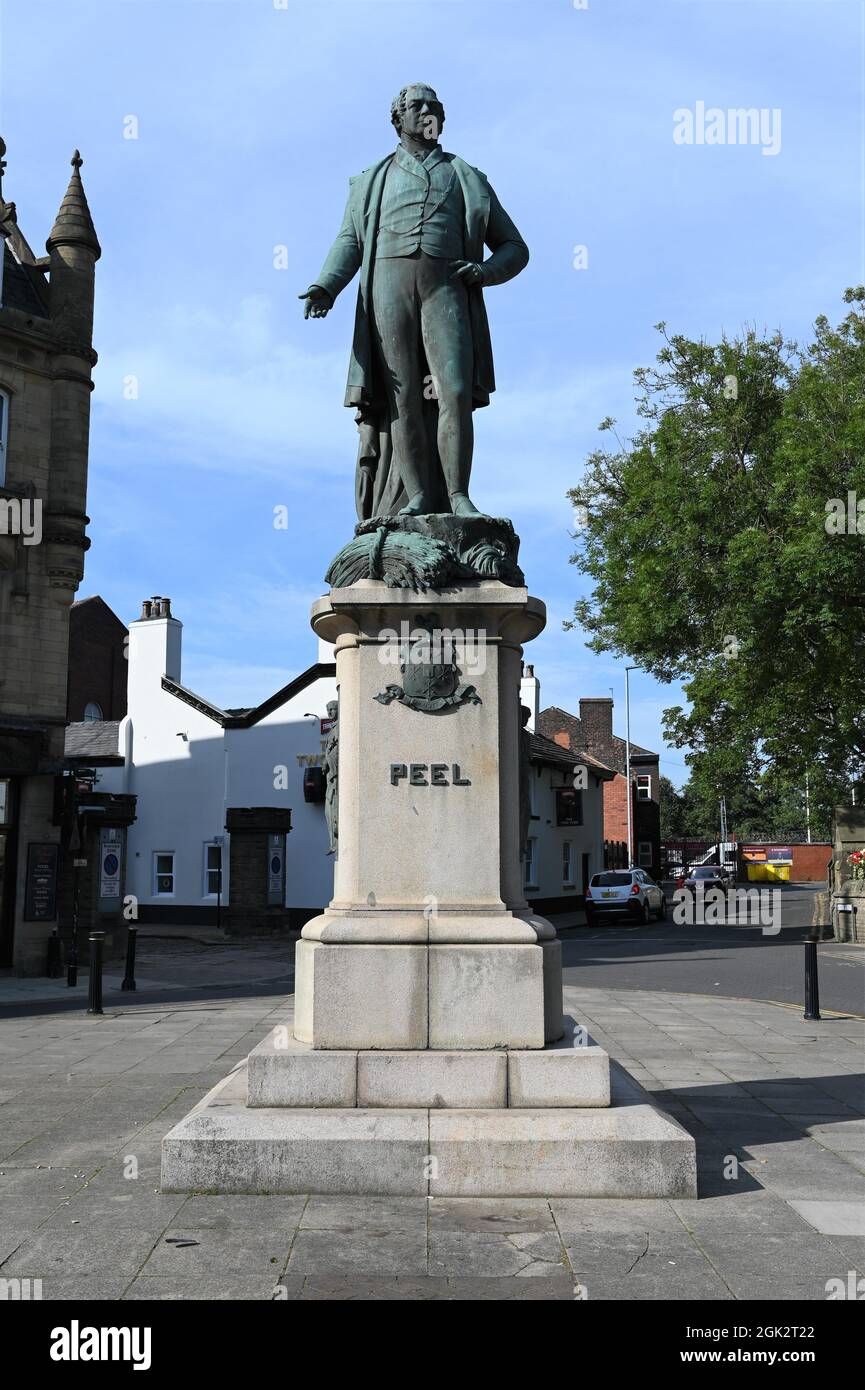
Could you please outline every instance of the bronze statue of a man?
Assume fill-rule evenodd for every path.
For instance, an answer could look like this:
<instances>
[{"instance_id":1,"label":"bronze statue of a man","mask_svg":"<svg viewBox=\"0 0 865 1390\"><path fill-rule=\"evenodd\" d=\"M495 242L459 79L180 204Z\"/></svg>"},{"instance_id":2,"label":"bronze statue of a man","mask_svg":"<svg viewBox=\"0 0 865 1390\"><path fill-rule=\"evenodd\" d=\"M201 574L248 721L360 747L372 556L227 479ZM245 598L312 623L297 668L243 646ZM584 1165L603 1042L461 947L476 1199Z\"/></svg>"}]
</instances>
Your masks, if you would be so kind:
<instances>
[{"instance_id":1,"label":"bronze statue of a man","mask_svg":"<svg viewBox=\"0 0 865 1390\"><path fill-rule=\"evenodd\" d=\"M306 317L324 318L341 290L361 271L345 405L356 408L360 435L356 494L358 517L450 512L465 516L478 514L468 492L473 450L473 408L487 405L495 387L491 344L482 288L512 279L528 263L528 249L483 173L439 146L445 112L432 87L417 83L403 88L392 103L391 118L400 138L396 150L352 179L342 226L317 279L303 295ZM483 261L484 245L493 253Z\"/></svg>"}]
</instances>

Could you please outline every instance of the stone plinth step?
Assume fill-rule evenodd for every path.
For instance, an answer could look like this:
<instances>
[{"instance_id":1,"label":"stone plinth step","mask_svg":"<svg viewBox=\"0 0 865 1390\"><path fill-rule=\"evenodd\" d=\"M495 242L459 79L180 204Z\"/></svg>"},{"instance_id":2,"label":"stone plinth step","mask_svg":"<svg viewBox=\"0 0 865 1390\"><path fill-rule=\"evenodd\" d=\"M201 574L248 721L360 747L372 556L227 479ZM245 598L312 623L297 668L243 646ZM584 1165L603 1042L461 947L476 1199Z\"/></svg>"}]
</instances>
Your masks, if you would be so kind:
<instances>
[{"instance_id":1,"label":"stone plinth step","mask_svg":"<svg viewBox=\"0 0 865 1390\"><path fill-rule=\"evenodd\" d=\"M612 1107L601 1109L534 1109L482 1108L466 1110L419 1108L255 1108L246 1106L246 1067L243 1063L163 1139L162 1188L167 1191L469 1196L691 1197L696 1195L695 1145L684 1129L649 1103L648 1094L616 1067Z\"/></svg>"},{"instance_id":2,"label":"stone plinth step","mask_svg":"<svg viewBox=\"0 0 865 1390\"><path fill-rule=\"evenodd\" d=\"M294 1038L286 1026L278 1026L248 1055L248 1105L252 1108L283 1107L332 1108L488 1109L493 1108L599 1108L610 1104L610 1066L608 1054L596 1045L574 1046L572 1027L561 1044L539 1050L440 1050L406 1051L316 1050Z\"/></svg>"}]
</instances>

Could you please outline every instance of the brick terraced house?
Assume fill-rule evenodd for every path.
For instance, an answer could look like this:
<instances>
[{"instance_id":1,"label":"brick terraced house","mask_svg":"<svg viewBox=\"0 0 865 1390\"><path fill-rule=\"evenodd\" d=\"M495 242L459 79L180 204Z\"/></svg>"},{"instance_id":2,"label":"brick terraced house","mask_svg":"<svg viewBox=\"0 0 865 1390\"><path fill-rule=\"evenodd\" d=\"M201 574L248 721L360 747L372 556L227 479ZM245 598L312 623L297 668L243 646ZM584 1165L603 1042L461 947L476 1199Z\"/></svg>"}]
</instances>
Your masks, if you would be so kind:
<instances>
[{"instance_id":1,"label":"brick terraced house","mask_svg":"<svg viewBox=\"0 0 865 1390\"><path fill-rule=\"evenodd\" d=\"M613 700L609 697L590 697L579 700L579 718L555 706L541 711L538 721L539 732L546 738L572 753L585 752L612 770L616 776L604 783L604 838L608 845L608 862L617 866L626 860L628 791L626 773L626 740L613 733ZM660 835L660 784L659 755L632 742L630 754L633 862L657 878L661 872Z\"/></svg>"}]
</instances>

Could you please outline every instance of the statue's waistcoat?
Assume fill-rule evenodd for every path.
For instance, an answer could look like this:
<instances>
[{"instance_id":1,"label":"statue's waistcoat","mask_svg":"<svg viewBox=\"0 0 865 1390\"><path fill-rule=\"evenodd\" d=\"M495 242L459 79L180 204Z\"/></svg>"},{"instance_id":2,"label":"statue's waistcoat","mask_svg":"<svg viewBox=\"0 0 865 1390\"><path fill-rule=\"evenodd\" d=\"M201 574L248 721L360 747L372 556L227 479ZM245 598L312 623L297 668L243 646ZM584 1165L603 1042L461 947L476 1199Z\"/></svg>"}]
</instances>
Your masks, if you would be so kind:
<instances>
[{"instance_id":1,"label":"statue's waistcoat","mask_svg":"<svg viewBox=\"0 0 865 1390\"><path fill-rule=\"evenodd\" d=\"M419 250L435 258L462 258L465 253L465 209L461 186L451 162L443 157L439 146L422 162L400 147L387 171L383 191L376 251L378 259L410 256Z\"/></svg>"}]
</instances>

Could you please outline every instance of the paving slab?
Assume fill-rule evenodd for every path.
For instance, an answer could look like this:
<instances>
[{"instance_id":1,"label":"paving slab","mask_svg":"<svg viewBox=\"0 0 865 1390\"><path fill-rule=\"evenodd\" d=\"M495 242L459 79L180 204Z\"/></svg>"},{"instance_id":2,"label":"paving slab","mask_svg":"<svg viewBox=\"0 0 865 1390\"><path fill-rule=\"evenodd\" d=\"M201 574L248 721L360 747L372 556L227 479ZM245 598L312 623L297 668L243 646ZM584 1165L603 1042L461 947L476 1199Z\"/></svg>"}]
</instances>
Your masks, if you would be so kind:
<instances>
[{"instance_id":1,"label":"paving slab","mask_svg":"<svg viewBox=\"0 0 865 1390\"><path fill-rule=\"evenodd\" d=\"M429 1200L427 1205L430 1233L457 1232L492 1232L502 1234L539 1233L555 1231L555 1218L549 1202L543 1199L501 1198L439 1198Z\"/></svg>"},{"instance_id":2,"label":"paving slab","mask_svg":"<svg viewBox=\"0 0 865 1390\"><path fill-rule=\"evenodd\" d=\"M124 1301L285 1301L297 1299L302 1291L304 1279L295 1277L278 1279L270 1274L239 1273L235 1271L206 1271L196 1275L141 1275L128 1285L123 1295Z\"/></svg>"},{"instance_id":3,"label":"paving slab","mask_svg":"<svg viewBox=\"0 0 865 1390\"><path fill-rule=\"evenodd\" d=\"M366 1229L324 1231L302 1229L293 1242L287 1268L287 1274L347 1274L351 1273L424 1275L427 1271L426 1231L411 1234L382 1232Z\"/></svg>"},{"instance_id":4,"label":"paving slab","mask_svg":"<svg viewBox=\"0 0 865 1390\"><path fill-rule=\"evenodd\" d=\"M11 1275L47 1278L51 1274L60 1275L89 1276L97 1268L102 1276L112 1279L137 1274L160 1237L160 1230L144 1231L126 1228L119 1231L107 1225L90 1224L65 1228L54 1225L44 1226L25 1240L2 1264L0 1271L4 1277Z\"/></svg>"},{"instance_id":5,"label":"paving slab","mask_svg":"<svg viewBox=\"0 0 865 1390\"><path fill-rule=\"evenodd\" d=\"M431 1275L501 1277L548 1277L553 1274L567 1272L563 1246L556 1232L525 1232L503 1233L487 1231L435 1231L430 1234L428 1268Z\"/></svg>"},{"instance_id":6,"label":"paving slab","mask_svg":"<svg viewBox=\"0 0 865 1390\"><path fill-rule=\"evenodd\" d=\"M194 1227L177 1221L164 1231L137 1272L155 1276L164 1275L187 1278L203 1276L211 1272L263 1275L271 1270L274 1278L284 1267L290 1251L293 1232L277 1229L242 1227Z\"/></svg>"},{"instance_id":7,"label":"paving slab","mask_svg":"<svg viewBox=\"0 0 865 1390\"><path fill-rule=\"evenodd\" d=\"M560 1275L525 1279L502 1277L446 1277L426 1276L422 1278L398 1277L308 1277L300 1297L302 1301L404 1301L573 1301L575 1297L575 1281L565 1273Z\"/></svg>"},{"instance_id":8,"label":"paving slab","mask_svg":"<svg viewBox=\"0 0 865 1390\"><path fill-rule=\"evenodd\" d=\"M820 1233L832 1236L865 1236L865 1201L854 1202L822 1200L794 1200L789 1203L802 1217Z\"/></svg>"}]
</instances>

